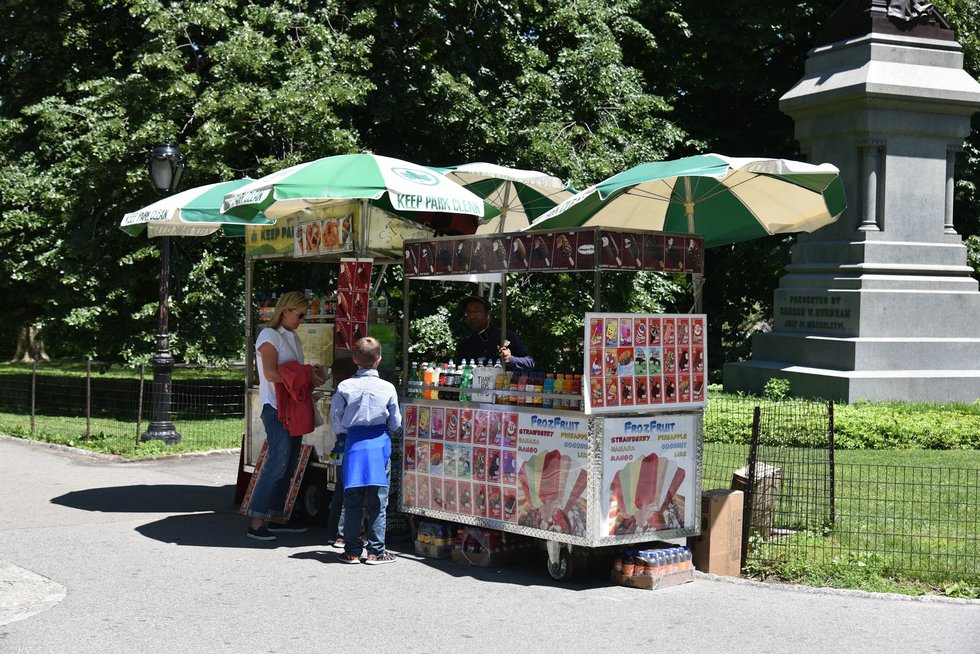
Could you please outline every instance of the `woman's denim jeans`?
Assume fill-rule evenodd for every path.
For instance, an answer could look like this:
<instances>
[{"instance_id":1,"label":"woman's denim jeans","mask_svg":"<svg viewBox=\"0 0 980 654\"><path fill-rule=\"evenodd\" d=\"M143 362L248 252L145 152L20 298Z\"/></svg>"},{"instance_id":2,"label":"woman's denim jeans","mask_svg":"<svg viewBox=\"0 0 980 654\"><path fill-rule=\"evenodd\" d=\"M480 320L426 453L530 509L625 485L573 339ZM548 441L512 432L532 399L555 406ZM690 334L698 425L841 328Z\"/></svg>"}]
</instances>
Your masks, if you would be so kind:
<instances>
[{"instance_id":1,"label":"woman's denim jeans","mask_svg":"<svg viewBox=\"0 0 980 654\"><path fill-rule=\"evenodd\" d=\"M255 518L269 519L282 517L290 482L299 460L299 456L302 438L290 436L279 420L277 410L270 405L266 404L262 406L261 417L266 433L268 448L264 464L254 490L248 516Z\"/></svg>"}]
</instances>

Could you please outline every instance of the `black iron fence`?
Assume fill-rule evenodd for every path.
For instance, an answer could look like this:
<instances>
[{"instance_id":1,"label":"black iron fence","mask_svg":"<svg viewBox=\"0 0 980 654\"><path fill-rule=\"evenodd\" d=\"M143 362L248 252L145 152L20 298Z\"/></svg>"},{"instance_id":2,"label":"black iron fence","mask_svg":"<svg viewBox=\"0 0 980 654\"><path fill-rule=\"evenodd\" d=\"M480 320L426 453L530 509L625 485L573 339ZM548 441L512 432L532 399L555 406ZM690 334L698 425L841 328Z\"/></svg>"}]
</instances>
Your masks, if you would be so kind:
<instances>
[{"instance_id":1,"label":"black iron fence","mask_svg":"<svg viewBox=\"0 0 980 654\"><path fill-rule=\"evenodd\" d=\"M745 491L743 546L743 569L759 576L774 576L791 580L828 579L875 575L935 582L961 581L976 586L980 581L980 469L842 462L848 453L834 450L833 403L789 401L713 400L705 414L706 443L703 460L704 488L738 488ZM739 440L730 444L711 440Z\"/></svg>"},{"instance_id":2,"label":"black iron fence","mask_svg":"<svg viewBox=\"0 0 980 654\"><path fill-rule=\"evenodd\" d=\"M97 450L131 455L137 454L141 446L150 453L159 453L159 448L140 443L140 437L152 419L152 370L148 367L123 368L94 362L84 362L75 364L47 364L7 369L0 376L0 433L29 436L57 442L85 443ZM196 370L193 379L183 379L177 373L172 384L172 419L182 438L178 451L233 448L240 445L243 431L244 399L244 372L223 370L208 371Z\"/></svg>"}]
</instances>

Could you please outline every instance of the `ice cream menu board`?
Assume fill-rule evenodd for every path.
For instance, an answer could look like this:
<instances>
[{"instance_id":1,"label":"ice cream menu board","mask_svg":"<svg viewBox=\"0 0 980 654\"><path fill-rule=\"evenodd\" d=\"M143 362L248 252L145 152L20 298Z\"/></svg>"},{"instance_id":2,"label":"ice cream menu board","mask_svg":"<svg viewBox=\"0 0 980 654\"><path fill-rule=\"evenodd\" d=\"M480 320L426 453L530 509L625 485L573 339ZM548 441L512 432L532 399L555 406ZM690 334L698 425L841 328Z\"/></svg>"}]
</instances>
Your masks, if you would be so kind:
<instances>
[{"instance_id":1,"label":"ice cream menu board","mask_svg":"<svg viewBox=\"0 0 980 654\"><path fill-rule=\"evenodd\" d=\"M693 415L658 414L654 417L608 418L604 421L606 436L603 455L603 478L602 499L607 518L603 534L613 536L691 527L694 523L696 470L695 465L695 419Z\"/></svg>"},{"instance_id":2,"label":"ice cream menu board","mask_svg":"<svg viewBox=\"0 0 980 654\"><path fill-rule=\"evenodd\" d=\"M407 243L405 247L405 269L408 275L416 277L479 273L613 269L699 273L703 271L703 239L699 236L651 232L623 232L588 228L556 232L505 234L482 237L442 239Z\"/></svg>"},{"instance_id":3,"label":"ice cream menu board","mask_svg":"<svg viewBox=\"0 0 980 654\"><path fill-rule=\"evenodd\" d=\"M404 406L403 472L401 501L404 506L446 511L507 522L533 528L584 536L586 531L587 441L587 420L583 417L565 416L543 413L456 408L412 403Z\"/></svg>"},{"instance_id":4,"label":"ice cream menu board","mask_svg":"<svg viewBox=\"0 0 980 654\"><path fill-rule=\"evenodd\" d=\"M657 409L667 410L702 407L706 404L706 316L702 314L621 314L587 313L585 317L585 381L584 396L586 413L610 413Z\"/></svg>"},{"instance_id":5,"label":"ice cream menu board","mask_svg":"<svg viewBox=\"0 0 980 654\"><path fill-rule=\"evenodd\" d=\"M368 335L367 321L372 269L372 259L341 258L338 277L337 305L335 317L334 346L335 350L350 350L357 340Z\"/></svg>"}]
</instances>

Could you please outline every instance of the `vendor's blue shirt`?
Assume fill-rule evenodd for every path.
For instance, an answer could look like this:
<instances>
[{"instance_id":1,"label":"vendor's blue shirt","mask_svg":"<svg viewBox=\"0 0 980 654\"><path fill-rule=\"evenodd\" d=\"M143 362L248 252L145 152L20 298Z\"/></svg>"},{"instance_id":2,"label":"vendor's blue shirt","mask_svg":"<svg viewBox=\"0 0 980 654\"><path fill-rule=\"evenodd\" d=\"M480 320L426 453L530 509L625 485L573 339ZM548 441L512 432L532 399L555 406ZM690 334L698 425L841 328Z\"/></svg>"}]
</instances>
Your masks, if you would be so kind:
<instances>
[{"instance_id":1,"label":"vendor's blue shirt","mask_svg":"<svg viewBox=\"0 0 980 654\"><path fill-rule=\"evenodd\" d=\"M331 408L331 419L334 432L346 432L343 472L345 488L368 486L388 486L387 465L391 451L390 434L401 428L401 416L395 387L378 376L377 369L359 369L355 376L340 383L332 399Z\"/></svg>"}]
</instances>

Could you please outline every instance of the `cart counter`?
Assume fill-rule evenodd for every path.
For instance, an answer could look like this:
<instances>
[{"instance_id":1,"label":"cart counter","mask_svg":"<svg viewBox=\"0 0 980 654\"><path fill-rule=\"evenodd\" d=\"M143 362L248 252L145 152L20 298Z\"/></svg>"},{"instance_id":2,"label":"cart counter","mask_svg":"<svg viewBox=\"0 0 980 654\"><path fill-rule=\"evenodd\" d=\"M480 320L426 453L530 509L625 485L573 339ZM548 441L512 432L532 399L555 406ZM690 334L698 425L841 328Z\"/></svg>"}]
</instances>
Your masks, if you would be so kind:
<instances>
[{"instance_id":1,"label":"cart counter","mask_svg":"<svg viewBox=\"0 0 980 654\"><path fill-rule=\"evenodd\" d=\"M610 416L588 415L577 411L413 398L403 398L404 436L402 440L402 468L399 511L577 545L595 547L698 535L700 528L702 430L701 411Z\"/></svg>"}]
</instances>

